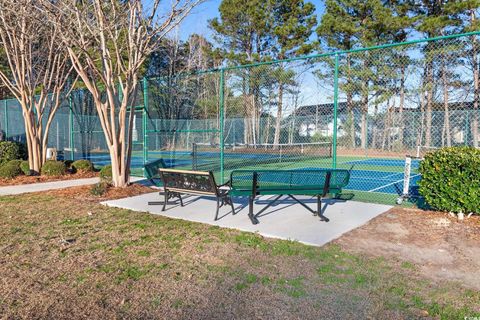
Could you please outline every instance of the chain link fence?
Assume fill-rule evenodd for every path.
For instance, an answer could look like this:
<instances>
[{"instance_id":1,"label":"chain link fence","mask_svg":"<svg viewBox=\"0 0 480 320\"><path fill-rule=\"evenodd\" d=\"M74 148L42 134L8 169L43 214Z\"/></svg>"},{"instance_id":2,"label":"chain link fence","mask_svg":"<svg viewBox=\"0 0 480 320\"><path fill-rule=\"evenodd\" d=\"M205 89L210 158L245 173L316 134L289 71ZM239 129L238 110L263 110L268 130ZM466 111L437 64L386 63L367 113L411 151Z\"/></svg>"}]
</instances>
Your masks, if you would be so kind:
<instances>
[{"instance_id":1,"label":"chain link fence","mask_svg":"<svg viewBox=\"0 0 480 320\"><path fill-rule=\"evenodd\" d=\"M472 33L290 59L184 74L145 79L134 106L135 110L132 173L140 175L146 162L162 158L168 166L183 169L212 170L219 182L227 181L232 170L250 168L345 168L351 170L351 181L346 190L358 200L393 203L402 187L406 154L415 156L410 184L413 190L419 178L418 164L425 152L441 147L465 145L479 147L480 90L479 86L480 32ZM90 159L99 166L110 162L103 135L90 95L85 90L74 91L59 110L51 129L49 145L62 151L66 159ZM20 108L14 100L0 101L0 128L9 139L21 141L24 137L23 119Z\"/></svg>"}]
</instances>

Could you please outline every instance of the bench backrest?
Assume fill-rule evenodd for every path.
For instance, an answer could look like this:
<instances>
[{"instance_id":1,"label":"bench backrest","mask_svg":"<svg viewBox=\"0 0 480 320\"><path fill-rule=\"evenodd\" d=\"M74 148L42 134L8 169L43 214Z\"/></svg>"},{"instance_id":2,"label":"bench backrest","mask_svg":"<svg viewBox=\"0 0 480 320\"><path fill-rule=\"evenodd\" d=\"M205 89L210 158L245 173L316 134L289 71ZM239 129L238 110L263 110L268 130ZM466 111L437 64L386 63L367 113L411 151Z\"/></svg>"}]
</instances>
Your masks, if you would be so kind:
<instances>
[{"instance_id":1,"label":"bench backrest","mask_svg":"<svg viewBox=\"0 0 480 320\"><path fill-rule=\"evenodd\" d=\"M218 189L212 172L194 171L183 170L167 169L158 169L165 189L174 192L181 192L201 194L218 195Z\"/></svg>"},{"instance_id":2,"label":"bench backrest","mask_svg":"<svg viewBox=\"0 0 480 320\"><path fill-rule=\"evenodd\" d=\"M236 170L231 173L231 186L234 193L251 192L255 194L264 192L267 193L286 193L290 190L294 190L298 192L304 192L308 194L323 193L327 193L333 190L337 192L347 185L349 181L350 173L348 170L338 169L294 169L290 170Z\"/></svg>"},{"instance_id":3,"label":"bench backrest","mask_svg":"<svg viewBox=\"0 0 480 320\"><path fill-rule=\"evenodd\" d=\"M159 169L163 168L167 168L163 159L158 159L153 161L146 163L144 167L144 172L145 178L149 179L154 185L158 185L158 183L153 179L160 179L159 170Z\"/></svg>"}]
</instances>

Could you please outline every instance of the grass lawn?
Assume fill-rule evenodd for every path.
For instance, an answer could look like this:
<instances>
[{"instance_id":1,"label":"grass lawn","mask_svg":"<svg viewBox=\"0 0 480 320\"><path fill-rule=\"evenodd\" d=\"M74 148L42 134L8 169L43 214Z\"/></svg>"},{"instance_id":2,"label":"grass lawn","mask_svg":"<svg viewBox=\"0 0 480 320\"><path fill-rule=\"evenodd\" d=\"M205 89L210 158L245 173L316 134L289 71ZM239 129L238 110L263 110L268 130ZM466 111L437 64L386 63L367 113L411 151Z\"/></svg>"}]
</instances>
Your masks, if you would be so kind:
<instances>
[{"instance_id":1,"label":"grass lawn","mask_svg":"<svg viewBox=\"0 0 480 320\"><path fill-rule=\"evenodd\" d=\"M466 316L480 316L480 293L452 282L434 281L423 278L416 264L392 258L370 258L359 253L352 253L335 244L318 248L287 241L265 239L257 235L124 210L104 207L95 201L53 192L0 198L0 313L3 318L87 318L91 319L120 318L207 319L259 318L264 319L353 319L366 318L389 319L424 318L462 319Z\"/></svg>"}]
</instances>

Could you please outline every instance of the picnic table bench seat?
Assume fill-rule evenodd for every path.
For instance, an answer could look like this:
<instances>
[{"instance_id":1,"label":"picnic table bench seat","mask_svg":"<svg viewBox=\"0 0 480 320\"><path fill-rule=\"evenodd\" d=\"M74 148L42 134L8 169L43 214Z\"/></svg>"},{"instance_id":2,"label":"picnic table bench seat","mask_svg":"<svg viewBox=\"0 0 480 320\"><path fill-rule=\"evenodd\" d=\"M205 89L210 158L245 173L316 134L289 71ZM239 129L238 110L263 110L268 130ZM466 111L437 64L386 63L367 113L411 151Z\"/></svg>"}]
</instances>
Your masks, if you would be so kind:
<instances>
[{"instance_id":1,"label":"picnic table bench seat","mask_svg":"<svg viewBox=\"0 0 480 320\"><path fill-rule=\"evenodd\" d=\"M330 220L322 214L321 205L322 198L329 194L339 195L343 189L348 184L350 176L350 171L342 169L303 169L281 170L270 169L272 170L235 170L231 172L230 181L230 196L249 196L249 217L253 224L258 224L258 216L285 195L297 202L315 215L319 216L321 220L327 222ZM255 214L253 208L255 198L261 195L277 195L266 207ZM296 195L309 195L317 197L317 210L315 211L310 208L294 196Z\"/></svg>"}]
</instances>

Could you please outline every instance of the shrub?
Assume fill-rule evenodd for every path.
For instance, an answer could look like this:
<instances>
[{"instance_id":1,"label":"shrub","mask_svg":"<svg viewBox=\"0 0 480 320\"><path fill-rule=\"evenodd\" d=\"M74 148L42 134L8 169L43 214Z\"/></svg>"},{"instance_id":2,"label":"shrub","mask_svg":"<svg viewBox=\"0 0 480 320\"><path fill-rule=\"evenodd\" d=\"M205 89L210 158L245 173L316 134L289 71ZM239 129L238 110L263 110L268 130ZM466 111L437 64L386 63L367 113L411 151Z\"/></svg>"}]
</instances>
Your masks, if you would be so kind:
<instances>
[{"instance_id":1,"label":"shrub","mask_svg":"<svg viewBox=\"0 0 480 320\"><path fill-rule=\"evenodd\" d=\"M31 173L30 169L29 162L25 160L22 160L20 164L20 168L25 175L30 175Z\"/></svg>"},{"instance_id":2,"label":"shrub","mask_svg":"<svg viewBox=\"0 0 480 320\"><path fill-rule=\"evenodd\" d=\"M21 164L23 160L15 159L16 160L11 160L6 163L6 165L12 165L16 166L20 168Z\"/></svg>"},{"instance_id":3,"label":"shrub","mask_svg":"<svg viewBox=\"0 0 480 320\"><path fill-rule=\"evenodd\" d=\"M22 155L21 153L20 146L18 143L9 141L1 141L0 144L0 166L12 160L19 159L20 159Z\"/></svg>"},{"instance_id":4,"label":"shrub","mask_svg":"<svg viewBox=\"0 0 480 320\"><path fill-rule=\"evenodd\" d=\"M41 173L42 175L53 176L59 176L64 175L66 171L66 167L64 162L60 161L51 160L44 162L46 163L42 166Z\"/></svg>"},{"instance_id":5,"label":"shrub","mask_svg":"<svg viewBox=\"0 0 480 320\"><path fill-rule=\"evenodd\" d=\"M74 172L80 171L81 172L92 172L94 169L94 167L91 161L87 160L78 160L74 162L73 162L71 166Z\"/></svg>"},{"instance_id":6,"label":"shrub","mask_svg":"<svg viewBox=\"0 0 480 320\"><path fill-rule=\"evenodd\" d=\"M104 182L111 183L112 181L112 167L111 165L107 165L103 167L102 168L100 171L100 180Z\"/></svg>"},{"instance_id":7,"label":"shrub","mask_svg":"<svg viewBox=\"0 0 480 320\"><path fill-rule=\"evenodd\" d=\"M420 165L420 172L422 177L419 183L419 192L424 197L427 204L434 209L443 211L468 213L472 212L480 214L480 150L469 147L451 147L449 148L443 148L433 152L428 153Z\"/></svg>"},{"instance_id":8,"label":"shrub","mask_svg":"<svg viewBox=\"0 0 480 320\"><path fill-rule=\"evenodd\" d=\"M1 178L12 179L22 174L22 170L20 168L19 164L16 162L8 162L0 167L0 176Z\"/></svg>"},{"instance_id":9,"label":"shrub","mask_svg":"<svg viewBox=\"0 0 480 320\"><path fill-rule=\"evenodd\" d=\"M90 190L90 193L95 196L103 196L108 190L109 184L106 182L100 182L95 184L94 184Z\"/></svg>"}]
</instances>

